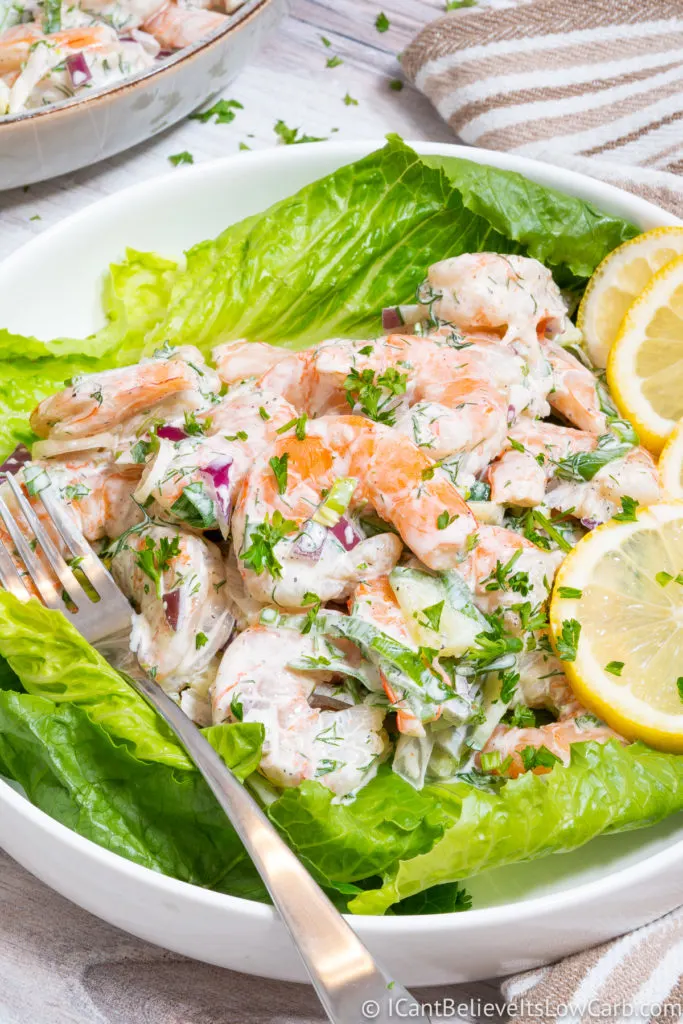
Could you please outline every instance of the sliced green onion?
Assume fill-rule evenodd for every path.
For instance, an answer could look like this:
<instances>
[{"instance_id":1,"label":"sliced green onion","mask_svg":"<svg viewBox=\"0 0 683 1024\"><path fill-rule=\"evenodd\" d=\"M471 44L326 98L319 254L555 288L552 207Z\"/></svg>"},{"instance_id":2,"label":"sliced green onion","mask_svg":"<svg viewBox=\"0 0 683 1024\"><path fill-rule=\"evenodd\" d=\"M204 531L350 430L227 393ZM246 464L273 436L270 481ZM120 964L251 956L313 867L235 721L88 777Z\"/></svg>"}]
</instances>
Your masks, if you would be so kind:
<instances>
[{"instance_id":1,"label":"sliced green onion","mask_svg":"<svg viewBox=\"0 0 683 1024\"><path fill-rule=\"evenodd\" d=\"M275 626L278 624L280 617L280 613L276 608L266 607L261 610L259 617L259 621L261 625Z\"/></svg>"},{"instance_id":2,"label":"sliced green onion","mask_svg":"<svg viewBox=\"0 0 683 1024\"><path fill-rule=\"evenodd\" d=\"M487 752L481 754L481 769L486 772L496 770L500 768L502 763L502 757L500 751L496 750Z\"/></svg>"},{"instance_id":3,"label":"sliced green onion","mask_svg":"<svg viewBox=\"0 0 683 1024\"><path fill-rule=\"evenodd\" d=\"M347 511L358 482L357 478L347 477L337 478L333 484L327 496L312 517L313 521L328 528L336 526L343 514Z\"/></svg>"}]
</instances>

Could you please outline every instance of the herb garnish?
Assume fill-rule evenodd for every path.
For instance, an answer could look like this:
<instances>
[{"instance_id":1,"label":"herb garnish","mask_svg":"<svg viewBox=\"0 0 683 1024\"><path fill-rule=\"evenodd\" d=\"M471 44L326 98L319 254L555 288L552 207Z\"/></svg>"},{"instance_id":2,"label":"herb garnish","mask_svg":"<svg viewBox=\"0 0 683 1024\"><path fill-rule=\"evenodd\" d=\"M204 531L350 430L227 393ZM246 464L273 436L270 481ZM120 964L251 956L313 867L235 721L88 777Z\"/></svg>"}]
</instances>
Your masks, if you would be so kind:
<instances>
[{"instance_id":1,"label":"herb garnish","mask_svg":"<svg viewBox=\"0 0 683 1024\"><path fill-rule=\"evenodd\" d=\"M259 576L266 569L273 578L280 578L282 574L282 567L275 556L274 549L278 542L296 529L296 523L283 517L279 510L275 510L271 521L267 515L262 523L249 532L250 547L239 557Z\"/></svg>"},{"instance_id":2,"label":"herb garnish","mask_svg":"<svg viewBox=\"0 0 683 1024\"><path fill-rule=\"evenodd\" d=\"M170 568L171 559L180 554L179 538L177 536L172 539L160 537L158 547L153 537L147 536L144 541L144 547L136 555L135 564L154 584L157 597L161 600L162 594L162 576L165 571Z\"/></svg>"},{"instance_id":3,"label":"herb garnish","mask_svg":"<svg viewBox=\"0 0 683 1024\"><path fill-rule=\"evenodd\" d=\"M605 667L605 671L616 676L621 676L622 671L625 663L620 661L610 661Z\"/></svg>"},{"instance_id":4,"label":"herb garnish","mask_svg":"<svg viewBox=\"0 0 683 1024\"><path fill-rule=\"evenodd\" d=\"M567 619L562 622L561 636L556 639L556 647L559 658L564 661L574 661L576 658L578 645L581 629L581 624L575 619Z\"/></svg>"},{"instance_id":5,"label":"herb garnish","mask_svg":"<svg viewBox=\"0 0 683 1024\"><path fill-rule=\"evenodd\" d=\"M376 30L380 33L385 33L390 27L390 22L389 20L384 12L380 12L377 17L375 21L375 26Z\"/></svg>"},{"instance_id":6,"label":"herb garnish","mask_svg":"<svg viewBox=\"0 0 683 1024\"><path fill-rule=\"evenodd\" d=\"M287 465L289 457L289 453L285 452L281 457L276 456L270 457L269 464L275 476L278 488L278 493L281 495L285 493L287 488L287 480L288 474L287 469Z\"/></svg>"},{"instance_id":7,"label":"herb garnish","mask_svg":"<svg viewBox=\"0 0 683 1024\"><path fill-rule=\"evenodd\" d=\"M372 369L368 368L360 372L354 367L347 376L343 385L347 402L351 408L358 404L364 414L374 421L391 426L395 425L395 397L406 393L407 374L402 374L392 367L388 368L385 372L376 376Z\"/></svg>"},{"instance_id":8,"label":"herb garnish","mask_svg":"<svg viewBox=\"0 0 683 1024\"><path fill-rule=\"evenodd\" d=\"M621 497L621 511L614 514L613 519L617 521L626 522L637 522L636 510L639 505L638 501L628 496Z\"/></svg>"},{"instance_id":9,"label":"herb garnish","mask_svg":"<svg viewBox=\"0 0 683 1024\"><path fill-rule=\"evenodd\" d=\"M189 119L193 119L205 123L215 116L215 124L227 124L232 122L235 118L235 111L244 109L242 104L235 100L230 100L220 99L212 106L206 110L201 112L195 112L189 115Z\"/></svg>"},{"instance_id":10,"label":"herb garnish","mask_svg":"<svg viewBox=\"0 0 683 1024\"><path fill-rule=\"evenodd\" d=\"M189 151L184 151L167 157L169 161L173 166L177 166L181 164L194 164L194 157Z\"/></svg>"}]
</instances>

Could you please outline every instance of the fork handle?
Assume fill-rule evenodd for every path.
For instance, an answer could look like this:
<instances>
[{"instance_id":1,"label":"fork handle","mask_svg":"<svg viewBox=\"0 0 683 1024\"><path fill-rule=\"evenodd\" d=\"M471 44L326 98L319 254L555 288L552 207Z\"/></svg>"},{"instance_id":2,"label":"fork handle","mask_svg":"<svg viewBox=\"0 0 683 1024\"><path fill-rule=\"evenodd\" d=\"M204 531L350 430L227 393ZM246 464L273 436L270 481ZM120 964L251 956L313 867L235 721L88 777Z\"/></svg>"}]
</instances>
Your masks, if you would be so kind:
<instances>
[{"instance_id":1,"label":"fork handle","mask_svg":"<svg viewBox=\"0 0 683 1024\"><path fill-rule=\"evenodd\" d=\"M333 1024L361 1024L365 1021L393 1024L402 1016L429 1022L419 1003L378 965L358 937L284 841L249 792L236 778L197 728L174 701L142 669L132 669L127 664L126 673L136 690L160 715L179 739L234 827L260 875L301 956L320 1001ZM122 645L102 644L97 647L114 662L120 661Z\"/></svg>"}]
</instances>

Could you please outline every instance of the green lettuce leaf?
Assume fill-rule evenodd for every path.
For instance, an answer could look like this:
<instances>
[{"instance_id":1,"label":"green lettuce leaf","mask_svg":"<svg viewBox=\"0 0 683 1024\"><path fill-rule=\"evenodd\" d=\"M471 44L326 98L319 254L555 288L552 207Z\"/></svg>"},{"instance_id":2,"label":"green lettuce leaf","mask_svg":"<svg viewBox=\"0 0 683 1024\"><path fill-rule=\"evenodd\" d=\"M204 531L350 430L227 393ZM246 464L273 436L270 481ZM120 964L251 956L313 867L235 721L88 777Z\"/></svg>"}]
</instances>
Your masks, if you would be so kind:
<instances>
[{"instance_id":1,"label":"green lettuce leaf","mask_svg":"<svg viewBox=\"0 0 683 1024\"><path fill-rule=\"evenodd\" d=\"M394 135L381 150L310 185L261 214L226 230L214 243L204 243L188 252L187 269L177 277L168 314L151 333L148 349L167 339L173 344L191 342L204 346L243 336L299 349L330 336L371 336L379 331L381 307L411 301L430 264L449 256L478 251L529 252L571 275L586 278L614 246L638 233L634 226L602 213L581 200L539 186L514 173L485 168L465 160L423 159Z\"/></svg>"},{"instance_id":2,"label":"green lettuce leaf","mask_svg":"<svg viewBox=\"0 0 683 1024\"><path fill-rule=\"evenodd\" d=\"M625 747L614 741L604 745L590 743L574 745L569 767L556 766L548 775L526 774L504 785L497 794L487 793L463 782L425 787L424 795L440 805L444 818L451 818L440 839L426 852L400 862L385 876L383 887L358 894L348 908L355 913L380 914L395 903L431 887L470 877L486 870L574 849L599 835L644 827L683 809L683 756L661 753L638 743Z\"/></svg>"},{"instance_id":3,"label":"green lettuce leaf","mask_svg":"<svg viewBox=\"0 0 683 1024\"><path fill-rule=\"evenodd\" d=\"M64 387L64 382L70 377L136 361L141 353L145 336L164 314L169 302L171 289L178 265L155 254L128 249L124 262L110 265L103 289L103 308L108 320L106 327L85 339L61 338L46 342L0 329L0 459L4 459L19 443L30 444L35 439L28 423L29 414L41 400Z\"/></svg>"},{"instance_id":4,"label":"green lettuce leaf","mask_svg":"<svg viewBox=\"0 0 683 1024\"><path fill-rule=\"evenodd\" d=\"M116 740L128 744L137 757L143 760L157 761L178 769L194 770L191 762L180 745L151 708L59 612L46 609L36 599L23 603L10 594L0 591L0 653L28 693L49 698L54 704L78 704L90 719Z\"/></svg>"},{"instance_id":5,"label":"green lettuce leaf","mask_svg":"<svg viewBox=\"0 0 683 1024\"><path fill-rule=\"evenodd\" d=\"M88 716L86 707L73 704L58 705L43 697L0 691L0 766L23 787L30 800L57 820L100 845L143 866L201 886L251 899L268 900L265 890L240 841L197 771L178 771L165 762L141 762L127 745L117 744L109 733ZM242 723L221 728L242 734L240 739L219 744L224 755L231 750L243 758L250 741Z\"/></svg>"},{"instance_id":6,"label":"green lettuce leaf","mask_svg":"<svg viewBox=\"0 0 683 1024\"><path fill-rule=\"evenodd\" d=\"M435 156L425 156L422 161L430 167L442 169L461 196L465 208L473 214L483 218L501 235L522 245L526 254L554 268L561 268L580 278L588 278L606 255L621 244L640 233L634 225L604 213L588 202L536 183L518 173L478 164L462 158Z\"/></svg>"}]
</instances>

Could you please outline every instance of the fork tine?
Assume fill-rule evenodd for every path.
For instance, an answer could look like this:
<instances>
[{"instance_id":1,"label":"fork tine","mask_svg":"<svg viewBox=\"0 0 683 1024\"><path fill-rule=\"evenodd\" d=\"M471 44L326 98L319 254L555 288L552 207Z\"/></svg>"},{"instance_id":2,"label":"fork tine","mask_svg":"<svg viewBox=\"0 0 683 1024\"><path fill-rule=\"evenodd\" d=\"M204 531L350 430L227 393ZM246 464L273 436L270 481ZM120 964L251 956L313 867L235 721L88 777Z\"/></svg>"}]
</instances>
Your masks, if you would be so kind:
<instances>
[{"instance_id":1,"label":"fork tine","mask_svg":"<svg viewBox=\"0 0 683 1024\"><path fill-rule=\"evenodd\" d=\"M0 495L0 516L9 534L17 552L46 605L54 609L65 607L59 595L52 579L36 558L29 545L10 512L3 498Z\"/></svg>"},{"instance_id":2,"label":"fork tine","mask_svg":"<svg viewBox=\"0 0 683 1024\"><path fill-rule=\"evenodd\" d=\"M22 601L26 601L31 596L23 581L21 576L1 538L0 539L0 584L3 589L11 593Z\"/></svg>"},{"instance_id":3,"label":"fork tine","mask_svg":"<svg viewBox=\"0 0 683 1024\"><path fill-rule=\"evenodd\" d=\"M120 591L91 547L74 523L63 505L56 497L53 486L49 486L38 493L59 535L74 555L80 559L79 567L90 581L102 599L106 596L110 597L115 592L117 599L122 597Z\"/></svg>"},{"instance_id":4,"label":"fork tine","mask_svg":"<svg viewBox=\"0 0 683 1024\"><path fill-rule=\"evenodd\" d=\"M30 503L24 495L14 476L7 474L6 480L23 515L34 534L51 567L65 590L78 607L82 607L89 598L53 542L46 528L40 521Z\"/></svg>"}]
</instances>

